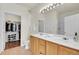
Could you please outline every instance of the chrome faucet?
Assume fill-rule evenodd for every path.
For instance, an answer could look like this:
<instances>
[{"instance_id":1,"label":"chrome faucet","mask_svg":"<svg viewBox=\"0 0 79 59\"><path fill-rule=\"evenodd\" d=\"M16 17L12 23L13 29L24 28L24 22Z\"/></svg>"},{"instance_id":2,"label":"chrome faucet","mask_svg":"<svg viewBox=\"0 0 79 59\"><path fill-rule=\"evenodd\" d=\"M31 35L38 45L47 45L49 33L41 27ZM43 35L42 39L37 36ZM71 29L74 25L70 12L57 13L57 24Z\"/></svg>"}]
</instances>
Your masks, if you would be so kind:
<instances>
[{"instance_id":1,"label":"chrome faucet","mask_svg":"<svg viewBox=\"0 0 79 59\"><path fill-rule=\"evenodd\" d=\"M75 33L74 40L77 41L78 41L78 35L76 31Z\"/></svg>"}]
</instances>

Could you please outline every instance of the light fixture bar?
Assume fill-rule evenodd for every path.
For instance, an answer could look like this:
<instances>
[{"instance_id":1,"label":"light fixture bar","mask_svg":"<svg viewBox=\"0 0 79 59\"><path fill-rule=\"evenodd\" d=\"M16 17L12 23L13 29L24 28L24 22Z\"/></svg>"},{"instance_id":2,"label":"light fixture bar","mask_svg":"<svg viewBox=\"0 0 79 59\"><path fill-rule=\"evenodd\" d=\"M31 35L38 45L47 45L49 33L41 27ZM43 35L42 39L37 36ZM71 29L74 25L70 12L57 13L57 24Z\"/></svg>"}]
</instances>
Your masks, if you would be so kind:
<instances>
[{"instance_id":1,"label":"light fixture bar","mask_svg":"<svg viewBox=\"0 0 79 59\"><path fill-rule=\"evenodd\" d=\"M52 10L52 9L57 7L63 5L63 3L51 3L53 4L49 4L44 7L39 11L42 13L44 13L49 11Z\"/></svg>"}]
</instances>

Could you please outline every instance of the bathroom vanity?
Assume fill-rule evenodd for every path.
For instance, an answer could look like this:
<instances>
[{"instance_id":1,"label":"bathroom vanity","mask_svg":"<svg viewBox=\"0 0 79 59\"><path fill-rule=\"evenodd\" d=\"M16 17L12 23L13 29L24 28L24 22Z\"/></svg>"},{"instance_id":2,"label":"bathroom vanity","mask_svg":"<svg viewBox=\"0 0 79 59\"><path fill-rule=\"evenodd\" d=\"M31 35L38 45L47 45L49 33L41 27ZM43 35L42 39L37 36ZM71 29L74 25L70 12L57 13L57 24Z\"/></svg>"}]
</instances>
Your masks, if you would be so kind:
<instances>
[{"instance_id":1,"label":"bathroom vanity","mask_svg":"<svg viewBox=\"0 0 79 59\"><path fill-rule=\"evenodd\" d=\"M67 40L63 38L66 37L62 35L50 34L44 33L42 34L38 33L36 34L31 34L30 39L30 49L32 53L32 54L37 55L41 55L39 54L46 55L79 55L79 42L75 42L73 39L69 39L69 37Z\"/></svg>"}]
</instances>

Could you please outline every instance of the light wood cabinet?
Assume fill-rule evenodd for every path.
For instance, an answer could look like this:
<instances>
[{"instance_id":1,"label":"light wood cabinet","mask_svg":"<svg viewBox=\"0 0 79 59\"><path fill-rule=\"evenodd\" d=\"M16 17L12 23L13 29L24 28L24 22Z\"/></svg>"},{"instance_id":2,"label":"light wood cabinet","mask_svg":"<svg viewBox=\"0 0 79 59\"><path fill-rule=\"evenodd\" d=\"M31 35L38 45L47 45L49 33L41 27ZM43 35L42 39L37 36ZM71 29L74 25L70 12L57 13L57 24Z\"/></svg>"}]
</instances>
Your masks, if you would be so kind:
<instances>
[{"instance_id":1,"label":"light wood cabinet","mask_svg":"<svg viewBox=\"0 0 79 59\"><path fill-rule=\"evenodd\" d=\"M41 55L45 55L46 54L45 50L46 50L45 46L40 45L39 47L39 51Z\"/></svg>"},{"instance_id":2,"label":"light wood cabinet","mask_svg":"<svg viewBox=\"0 0 79 59\"><path fill-rule=\"evenodd\" d=\"M46 41L42 39L39 39L39 44L43 46L47 45L46 44Z\"/></svg>"},{"instance_id":3,"label":"light wood cabinet","mask_svg":"<svg viewBox=\"0 0 79 59\"><path fill-rule=\"evenodd\" d=\"M71 49L72 48L62 47L64 46L59 46L58 49L58 54L61 55L78 55L79 53L79 51Z\"/></svg>"},{"instance_id":4,"label":"light wood cabinet","mask_svg":"<svg viewBox=\"0 0 79 59\"><path fill-rule=\"evenodd\" d=\"M39 39L39 50L40 54L45 55L46 53L46 41L41 39Z\"/></svg>"},{"instance_id":5,"label":"light wood cabinet","mask_svg":"<svg viewBox=\"0 0 79 59\"><path fill-rule=\"evenodd\" d=\"M30 47L32 54L38 55L39 53L39 45L38 47L39 44L38 43L39 39L35 37L31 36L30 41Z\"/></svg>"},{"instance_id":6,"label":"light wood cabinet","mask_svg":"<svg viewBox=\"0 0 79 59\"><path fill-rule=\"evenodd\" d=\"M53 43L54 42L45 41L47 40L40 39L36 37L31 36L30 39L30 49L33 55L40 55L38 54L47 55L79 55L79 50L75 50L61 45Z\"/></svg>"},{"instance_id":7,"label":"light wood cabinet","mask_svg":"<svg viewBox=\"0 0 79 59\"><path fill-rule=\"evenodd\" d=\"M55 44L50 42L46 41L46 55L57 55L57 49L58 45Z\"/></svg>"}]
</instances>

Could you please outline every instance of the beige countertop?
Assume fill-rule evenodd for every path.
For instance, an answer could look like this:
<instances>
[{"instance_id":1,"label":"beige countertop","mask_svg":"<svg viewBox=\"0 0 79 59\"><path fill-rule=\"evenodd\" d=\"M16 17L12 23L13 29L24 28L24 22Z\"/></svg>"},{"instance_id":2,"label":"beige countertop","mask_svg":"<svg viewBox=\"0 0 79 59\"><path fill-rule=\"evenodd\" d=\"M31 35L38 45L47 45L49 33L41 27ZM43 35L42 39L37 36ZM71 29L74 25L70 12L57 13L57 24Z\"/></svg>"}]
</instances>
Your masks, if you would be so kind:
<instances>
[{"instance_id":1,"label":"beige countertop","mask_svg":"<svg viewBox=\"0 0 79 59\"><path fill-rule=\"evenodd\" d=\"M32 36L40 38L44 40L50 41L64 46L78 50L79 50L79 42L74 41L74 40L63 35L52 34L44 33L37 33L35 34L31 34ZM65 37L69 39L66 40L64 39Z\"/></svg>"}]
</instances>

